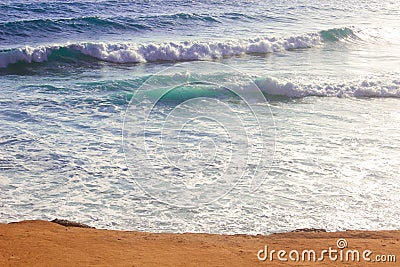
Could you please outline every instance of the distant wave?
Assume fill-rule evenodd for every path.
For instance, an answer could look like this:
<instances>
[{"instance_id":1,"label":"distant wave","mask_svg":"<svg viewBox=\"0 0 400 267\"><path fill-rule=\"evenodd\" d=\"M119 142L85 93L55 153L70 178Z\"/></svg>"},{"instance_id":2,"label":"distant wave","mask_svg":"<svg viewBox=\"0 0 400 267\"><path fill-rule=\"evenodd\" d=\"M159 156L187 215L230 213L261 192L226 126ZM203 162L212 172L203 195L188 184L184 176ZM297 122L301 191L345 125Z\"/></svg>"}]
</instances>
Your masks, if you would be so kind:
<instances>
[{"instance_id":1,"label":"distant wave","mask_svg":"<svg viewBox=\"0 0 400 267\"><path fill-rule=\"evenodd\" d=\"M48 19L23 20L0 23L0 35L7 36L12 36L16 35L19 36L23 35L28 37L30 36L34 36L38 33L47 32L52 32L75 31L79 32L90 29L96 29L101 30L106 28L111 29L122 29L137 30L146 29L151 28L145 25L128 18L111 18L89 17L82 17L78 18Z\"/></svg>"},{"instance_id":2,"label":"distant wave","mask_svg":"<svg viewBox=\"0 0 400 267\"><path fill-rule=\"evenodd\" d=\"M180 61L203 60L233 56L244 54L261 53L270 53L279 51L313 47L319 44L321 40L319 34L305 34L305 35L286 38L260 38L244 40L208 41L192 41L141 44L123 43L118 44L106 43L84 43L31 47L20 48L0 51L0 67L4 68L11 64L19 62L29 63L38 62L43 62L49 60L52 55L57 55L61 50L63 54L68 53L72 56L76 56L77 51L84 55L100 60L117 63L138 63L164 61Z\"/></svg>"},{"instance_id":3,"label":"distant wave","mask_svg":"<svg viewBox=\"0 0 400 267\"><path fill-rule=\"evenodd\" d=\"M153 30L159 28L175 27L178 25L185 26L191 26L190 22L197 23L201 22L208 23L221 23L218 17L193 13L175 13L177 14L153 15L130 17L117 16L104 17L94 16L53 19L37 19L0 22L0 36L7 37L17 36L36 37L44 32L51 33L74 32L80 33L89 31L91 32L104 31L107 33L113 33L125 30L133 31L144 30ZM235 18L248 18L248 16L237 14ZM223 18L229 18L229 14L221 16Z\"/></svg>"},{"instance_id":4,"label":"distant wave","mask_svg":"<svg viewBox=\"0 0 400 267\"><path fill-rule=\"evenodd\" d=\"M344 27L342 28L337 28L326 30L321 31L320 33L322 38L326 41L339 41L345 39L352 38L356 38L356 36L354 33L353 29L350 27Z\"/></svg>"},{"instance_id":5,"label":"distant wave","mask_svg":"<svg viewBox=\"0 0 400 267\"><path fill-rule=\"evenodd\" d=\"M139 19L143 19L147 20L152 19L157 19L161 21L164 20L168 19L177 20L192 20L196 21L196 20L212 22L220 22L217 18L209 15L205 15L193 13L176 13L178 14L164 15L145 16L141 16L137 18Z\"/></svg>"}]
</instances>

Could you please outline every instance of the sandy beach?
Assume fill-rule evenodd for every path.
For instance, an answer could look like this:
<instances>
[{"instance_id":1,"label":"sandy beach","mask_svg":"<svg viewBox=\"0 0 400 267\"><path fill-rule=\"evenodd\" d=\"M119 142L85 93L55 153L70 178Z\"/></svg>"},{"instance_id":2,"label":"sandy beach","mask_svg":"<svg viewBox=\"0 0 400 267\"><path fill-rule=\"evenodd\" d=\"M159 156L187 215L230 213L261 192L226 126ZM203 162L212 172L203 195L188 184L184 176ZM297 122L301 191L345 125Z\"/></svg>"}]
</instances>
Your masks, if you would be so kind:
<instances>
[{"instance_id":1,"label":"sandy beach","mask_svg":"<svg viewBox=\"0 0 400 267\"><path fill-rule=\"evenodd\" d=\"M159 233L149 233L129 231L119 231L72 227L66 227L55 223L44 221L25 221L17 223L0 224L0 266L259 266L397 266L395 262L375 262L377 254L388 261L394 261L389 255L400 255L400 231L359 231L333 232L295 232L253 236L245 235L220 235L187 233L181 234ZM356 250L360 252L360 261L355 257L354 262L350 254L348 262L344 256L341 262L339 252L335 261L326 254L323 260L301 259L302 251L307 250L315 250L318 259L322 250L330 248L339 251L338 238L348 243L343 249L344 255L350 250ZM272 250L284 250L288 253L280 258L288 261L279 260L276 253L272 255L272 261L269 257L264 261L259 260L257 254L263 259L264 251L266 244L268 248L268 256ZM295 250L300 253L300 259L296 262L289 258L289 252ZM367 257L372 262L367 262L363 257L365 249L372 252ZM290 256L295 258L295 251Z\"/></svg>"}]
</instances>

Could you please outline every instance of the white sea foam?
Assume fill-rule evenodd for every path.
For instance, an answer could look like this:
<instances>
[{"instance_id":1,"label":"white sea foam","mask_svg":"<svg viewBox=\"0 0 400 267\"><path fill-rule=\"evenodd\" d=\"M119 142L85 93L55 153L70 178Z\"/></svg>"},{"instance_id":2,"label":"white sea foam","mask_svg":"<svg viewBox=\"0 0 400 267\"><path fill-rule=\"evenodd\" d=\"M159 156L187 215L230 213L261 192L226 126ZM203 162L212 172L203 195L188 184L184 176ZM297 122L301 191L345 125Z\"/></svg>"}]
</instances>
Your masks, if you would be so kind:
<instances>
[{"instance_id":1,"label":"white sea foam","mask_svg":"<svg viewBox=\"0 0 400 267\"><path fill-rule=\"evenodd\" d=\"M263 78L260 78L255 81L259 88L265 93L271 95L275 95L293 97L319 96L338 97L400 97L400 80L377 80L373 79L369 80L359 80L340 82L324 82L317 84L304 84L281 80L270 77Z\"/></svg>"},{"instance_id":2,"label":"white sea foam","mask_svg":"<svg viewBox=\"0 0 400 267\"><path fill-rule=\"evenodd\" d=\"M226 93L227 88L235 91L242 90L244 95L249 94L253 94L254 90L261 90L266 96L278 96L295 98L299 98L311 96L326 97L337 97L341 98L352 97L385 97L400 98L400 80L395 78L399 75L393 74L377 75L365 77L357 79L343 79L339 80L331 78L319 79L313 79L305 77L294 77L290 80L267 76L254 77L250 80L237 79L237 77L227 73L212 73L214 74L198 75L195 80L204 81L219 80L220 84L209 90L201 91L201 95L210 93L209 97L222 96L224 95L229 97L230 95ZM186 76L176 74L172 76L158 76L164 86L170 86L169 81L176 81L178 78L182 83L186 81ZM193 87L192 90L199 90L199 87Z\"/></svg>"},{"instance_id":3,"label":"white sea foam","mask_svg":"<svg viewBox=\"0 0 400 267\"><path fill-rule=\"evenodd\" d=\"M97 44L83 44L71 45L70 47L79 51L84 54L103 60L119 63L136 63L143 62L166 61L208 60L208 59L254 53L269 53L293 49L313 47L320 44L321 40L318 34L309 34L301 36L293 37L284 39L270 38L261 38L245 40L211 41L207 42L195 41L142 44L107 44L103 43Z\"/></svg>"},{"instance_id":4,"label":"white sea foam","mask_svg":"<svg viewBox=\"0 0 400 267\"><path fill-rule=\"evenodd\" d=\"M19 62L25 62L29 63L36 62L43 62L48 60L48 56L55 50L59 50L59 46L50 46L48 47L44 46L40 46L35 48L27 46L25 48L21 48L0 52L0 68L6 68L9 64L13 64Z\"/></svg>"},{"instance_id":5,"label":"white sea foam","mask_svg":"<svg viewBox=\"0 0 400 267\"><path fill-rule=\"evenodd\" d=\"M102 60L117 63L136 63L162 61L173 61L204 60L244 54L259 53L269 53L286 50L313 47L321 43L321 38L317 33L285 38L261 38L242 40L210 41L196 41L176 42L154 43L143 44L125 43L116 44L108 43L84 43L33 47L28 47L9 50L0 52L0 67L4 68L11 64L19 62L27 62L27 63L47 61L50 54L58 50L63 47L69 49L79 51L83 54Z\"/></svg>"}]
</instances>

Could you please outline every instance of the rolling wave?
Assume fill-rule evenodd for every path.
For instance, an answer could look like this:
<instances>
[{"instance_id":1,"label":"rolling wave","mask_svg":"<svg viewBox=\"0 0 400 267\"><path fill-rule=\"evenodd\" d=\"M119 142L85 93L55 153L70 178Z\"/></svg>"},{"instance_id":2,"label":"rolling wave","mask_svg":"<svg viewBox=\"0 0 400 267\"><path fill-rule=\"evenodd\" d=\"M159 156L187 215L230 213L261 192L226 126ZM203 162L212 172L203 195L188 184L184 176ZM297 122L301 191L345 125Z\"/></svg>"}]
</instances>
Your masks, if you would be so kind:
<instances>
[{"instance_id":1,"label":"rolling wave","mask_svg":"<svg viewBox=\"0 0 400 267\"><path fill-rule=\"evenodd\" d=\"M180 77L176 76L170 77L161 77L163 86L144 92L147 98L167 103L183 102L189 99L198 97L235 99L237 96L234 92L241 91L251 97L255 88L254 83L258 88L268 99L273 101L294 98L301 98L313 96L318 97L335 97L344 98L348 97L365 98L400 98L400 79L380 79L376 77L363 80L350 80L338 82L332 81L318 82L306 84L299 82L282 80L274 77L259 77L248 83L237 83L233 77L227 79L231 81L229 87L221 86L211 86L207 84L200 86L197 82L195 86L185 83L186 78L184 74ZM171 89L168 85L168 80L173 80L175 84L181 77L183 86ZM212 77L205 76L200 79L204 81L214 80L216 76ZM125 88L126 84L120 87Z\"/></svg>"},{"instance_id":2,"label":"rolling wave","mask_svg":"<svg viewBox=\"0 0 400 267\"><path fill-rule=\"evenodd\" d=\"M317 81L313 83L306 83L294 81L287 81L272 77L259 77L251 81L270 99L276 99L276 97L293 98L300 98L312 96L323 97L337 97L341 98L350 97L383 97L400 98L400 80L386 77L382 79L378 77L374 77L364 80L330 81ZM175 98L188 98L187 94L195 96L206 93L205 97L230 97L234 95L224 88L209 88L199 89L193 86L192 90L183 90L177 94L173 94L174 98L179 101L180 100ZM230 88L235 88L243 91L248 94L252 94L254 88L253 84L241 84L236 82L234 78L228 78L231 82ZM173 76L174 81L179 77ZM202 79L207 81L207 76Z\"/></svg>"},{"instance_id":3,"label":"rolling wave","mask_svg":"<svg viewBox=\"0 0 400 267\"><path fill-rule=\"evenodd\" d=\"M108 43L104 42L92 43L77 43L69 44L19 48L4 50L0 50L0 68L5 68L11 64L20 63L25 63L44 62L50 60L63 60L63 58L69 58L80 57L84 55L95 60L117 63L138 63L168 61L176 62L181 61L206 60L235 56L246 54L264 54L288 50L311 48L325 43L334 42L385 42L389 41L390 33L379 29L359 29L352 27L345 27L343 28L337 28L285 38L265 37L237 40L193 41L154 43ZM118 22L105 22L93 17L88 17L84 21L96 24L102 24L106 23L118 25ZM140 28L146 27L138 24L132 24L132 27ZM75 23L70 21L64 23Z\"/></svg>"},{"instance_id":4,"label":"rolling wave","mask_svg":"<svg viewBox=\"0 0 400 267\"><path fill-rule=\"evenodd\" d=\"M197 74L193 74L193 83L187 83L187 74L185 73L171 75L159 75L155 78L151 75L125 80L116 81L112 80L97 82L77 82L75 88L65 87L55 87L47 84L38 86L27 85L23 89L28 89L47 94L67 92L74 94L73 90L82 90L89 91L94 94L110 93L110 97L105 101L110 101L112 104L121 105L127 104L135 91L139 90L140 86L149 78L156 79L159 87L146 91L142 91L146 97L152 100L156 100L163 96L160 102L171 103L182 102L188 99L199 97L205 97L223 99L236 99L237 95L234 92L242 91L244 95L251 97L257 87L269 100L274 101L287 100L292 98L317 97L334 97L345 98L349 97L364 98L400 98L400 80L397 75L373 76L361 79L335 80L314 80L310 79L306 82L293 78L293 80L285 80L274 77L266 76L254 77L250 80L239 78L229 73ZM212 84L206 83L213 80ZM181 84L181 86L176 86L176 84ZM169 93L165 94L167 90Z\"/></svg>"},{"instance_id":5,"label":"rolling wave","mask_svg":"<svg viewBox=\"0 0 400 267\"><path fill-rule=\"evenodd\" d=\"M123 43L118 44L110 43L82 43L33 47L18 48L0 51L0 67L4 68L12 64L20 62L28 63L49 61L52 55L57 55L60 53L68 54L72 57L77 55L76 52L99 60L116 63L138 63L164 61L183 61L206 60L246 54L259 53L263 54L280 51L314 47L322 42L319 34L307 34L305 35L286 38L260 38L244 40L210 41L197 41L175 42L141 44Z\"/></svg>"},{"instance_id":6,"label":"rolling wave","mask_svg":"<svg viewBox=\"0 0 400 267\"><path fill-rule=\"evenodd\" d=\"M311 96L326 97L385 97L400 98L400 79L389 78L383 79L374 78L363 80L358 80L338 82L322 82L310 84L305 84L298 82L289 82L270 77L261 77L254 81L263 93L267 95L298 98Z\"/></svg>"},{"instance_id":7,"label":"rolling wave","mask_svg":"<svg viewBox=\"0 0 400 267\"><path fill-rule=\"evenodd\" d=\"M153 15L131 17L121 16L111 17L89 16L85 17L63 18L54 19L48 18L41 18L24 20L0 22L0 38L11 37L15 36L20 37L36 37L45 33L58 33L71 32L75 33L92 32L103 32L113 34L117 32L126 31L154 30L158 28L165 29L178 26L189 26L195 23L202 22L206 24L213 23L222 23L217 17L207 15L192 13L175 13L177 14Z\"/></svg>"},{"instance_id":8,"label":"rolling wave","mask_svg":"<svg viewBox=\"0 0 400 267\"><path fill-rule=\"evenodd\" d=\"M95 16L91 17L70 18L58 19L45 19L23 20L0 23L0 35L5 36L20 36L22 35L27 37L31 36L35 36L39 33L41 34L44 32L50 33L68 31L72 31L79 32L91 30L101 30L108 29L112 30L116 29L121 30L125 29L136 30L149 29L150 27L132 19L126 18L102 18Z\"/></svg>"}]
</instances>

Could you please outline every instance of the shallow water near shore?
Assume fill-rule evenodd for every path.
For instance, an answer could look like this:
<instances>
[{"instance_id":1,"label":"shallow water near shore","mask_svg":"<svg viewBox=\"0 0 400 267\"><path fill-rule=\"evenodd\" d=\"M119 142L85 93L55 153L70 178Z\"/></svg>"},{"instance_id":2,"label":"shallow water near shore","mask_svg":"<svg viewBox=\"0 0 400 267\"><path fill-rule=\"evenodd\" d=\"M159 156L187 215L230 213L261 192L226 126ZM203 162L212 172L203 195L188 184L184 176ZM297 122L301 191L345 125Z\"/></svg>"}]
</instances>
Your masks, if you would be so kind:
<instances>
[{"instance_id":1,"label":"shallow water near shore","mask_svg":"<svg viewBox=\"0 0 400 267\"><path fill-rule=\"evenodd\" d=\"M349 229L399 229L400 119L400 41L399 4L389 1L372 1L313 3L308 1L234 2L140 1L136 3L111 1L58 3L51 1L34 1L28 4L1 0L0 11L5 15L0 24L0 221L7 222L28 219L45 219L64 218L103 228L164 232L255 233L281 232L301 228L323 228L331 231ZM144 92L148 96L158 98L160 89L188 76L237 88L247 98L252 99L251 85L255 84L267 101L255 101L251 104L261 121L268 122L274 131L269 133L268 164L259 168L259 172L268 174L256 191L250 189L251 180L241 179L228 193L225 186L214 186L211 178L231 165L242 166L247 160L234 153L230 159L230 136L235 138L233 144L241 144L250 138L242 134L233 113L214 103L225 103L239 114L246 114L246 106L229 91L217 85L184 84L183 89L170 94L156 107L154 117L163 115L185 101L202 97L210 100L181 107L181 115L196 111L205 115L218 114L218 122L233 131L226 135L223 129L209 121L196 121L186 126L204 130L183 135L186 144L202 144L207 149L215 147L220 149L202 151L217 153L212 166L200 175L193 175L185 185L192 188L209 183L218 200L195 208L173 207L154 199L151 191L144 192L140 187L143 177L132 177L132 166L151 174L154 166L126 159L122 142L124 120L131 100L150 77L179 63L183 70L175 75L156 76L160 87ZM158 177L165 185L165 194L173 200L179 197L167 183L182 174L155 156L154 161L162 174ZM131 136L138 136L144 120L130 111ZM207 61L215 67L199 67L198 71L187 73L184 65ZM225 71L219 64L232 68L248 78L246 82ZM185 162L198 170L205 164L194 156ZM175 140L172 136L164 141L174 144ZM156 134L149 144L157 144Z\"/></svg>"}]
</instances>

